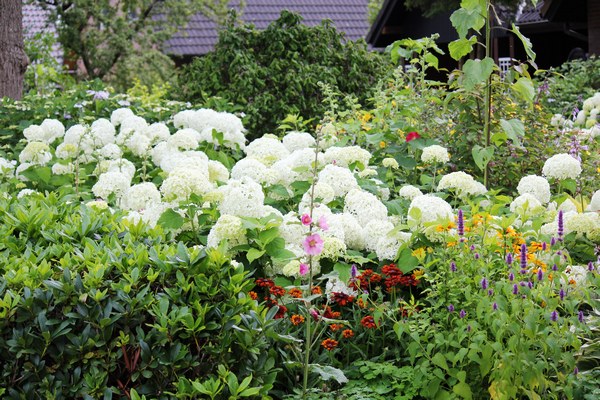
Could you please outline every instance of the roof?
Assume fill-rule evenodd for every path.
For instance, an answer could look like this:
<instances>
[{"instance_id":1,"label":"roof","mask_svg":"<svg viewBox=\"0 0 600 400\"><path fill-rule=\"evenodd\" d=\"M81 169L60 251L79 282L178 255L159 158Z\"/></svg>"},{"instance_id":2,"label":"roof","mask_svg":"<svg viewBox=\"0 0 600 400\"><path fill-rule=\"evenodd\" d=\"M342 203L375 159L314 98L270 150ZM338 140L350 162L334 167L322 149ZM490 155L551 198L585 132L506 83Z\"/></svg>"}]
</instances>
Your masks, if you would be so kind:
<instances>
[{"instance_id":1,"label":"roof","mask_svg":"<svg viewBox=\"0 0 600 400\"><path fill-rule=\"evenodd\" d=\"M49 16L50 11L33 4L23 4L22 8L23 18L22 22L24 35L25 39L31 39L36 35L46 33L53 35L56 40L58 35L54 24L50 23ZM53 46L51 54L59 63L62 63L63 57L63 52L57 41Z\"/></svg>"},{"instance_id":2,"label":"roof","mask_svg":"<svg viewBox=\"0 0 600 400\"><path fill-rule=\"evenodd\" d=\"M319 25L324 19L329 19L338 30L345 33L346 39L354 41L365 37L370 27L367 19L368 13L368 0L289 0L285 1L279 0L247 0L240 17L243 22L252 24L258 29L264 29L273 21L279 18L281 11L285 9L299 13L303 18L303 24L310 26ZM186 28L179 32L166 42L165 51L169 54L182 56L206 54L212 50L218 39L218 29L217 24L201 14L197 14L191 19Z\"/></svg>"}]
</instances>

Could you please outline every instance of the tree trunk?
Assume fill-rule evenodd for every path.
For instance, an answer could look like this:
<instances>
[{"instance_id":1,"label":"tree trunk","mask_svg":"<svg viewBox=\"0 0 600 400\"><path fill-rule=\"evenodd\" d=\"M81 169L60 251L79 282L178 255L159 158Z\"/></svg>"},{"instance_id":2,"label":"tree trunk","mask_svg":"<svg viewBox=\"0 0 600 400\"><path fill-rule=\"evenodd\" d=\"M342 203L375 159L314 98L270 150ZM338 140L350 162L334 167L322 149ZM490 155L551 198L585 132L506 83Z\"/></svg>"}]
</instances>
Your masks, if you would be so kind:
<instances>
[{"instance_id":1,"label":"tree trunk","mask_svg":"<svg viewBox=\"0 0 600 400\"><path fill-rule=\"evenodd\" d=\"M23 85L23 77L28 63L28 59L24 50L22 19L22 0L0 0L0 99L5 96L15 99L20 99L22 95Z\"/></svg>"},{"instance_id":2,"label":"tree trunk","mask_svg":"<svg viewBox=\"0 0 600 400\"><path fill-rule=\"evenodd\" d=\"M587 3L588 11L587 15L588 21L588 43L589 47L588 50L590 55L600 56L600 1L594 0L588 0L588 5Z\"/></svg>"}]
</instances>

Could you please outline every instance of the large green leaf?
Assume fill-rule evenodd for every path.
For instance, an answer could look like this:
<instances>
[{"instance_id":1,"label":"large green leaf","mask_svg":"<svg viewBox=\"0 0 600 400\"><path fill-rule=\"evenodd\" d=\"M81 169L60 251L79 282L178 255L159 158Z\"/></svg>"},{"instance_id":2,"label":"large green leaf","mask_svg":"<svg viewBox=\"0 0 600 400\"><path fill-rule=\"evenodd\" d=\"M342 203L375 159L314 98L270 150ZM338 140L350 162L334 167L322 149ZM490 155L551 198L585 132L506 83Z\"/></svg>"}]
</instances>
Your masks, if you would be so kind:
<instances>
[{"instance_id":1,"label":"large green leaf","mask_svg":"<svg viewBox=\"0 0 600 400\"><path fill-rule=\"evenodd\" d=\"M472 150L472 155L475 162L479 169L483 171L486 167L493 157L494 151L494 147L484 147L477 145L475 145Z\"/></svg>"},{"instance_id":2,"label":"large green leaf","mask_svg":"<svg viewBox=\"0 0 600 400\"><path fill-rule=\"evenodd\" d=\"M475 43L477 43L477 40L475 36L470 37L469 39L465 38L460 38L450 43L449 44L449 51L451 56L454 60L458 60L471 52Z\"/></svg>"},{"instance_id":3,"label":"large green leaf","mask_svg":"<svg viewBox=\"0 0 600 400\"><path fill-rule=\"evenodd\" d=\"M183 217L178 213L172 209L168 209L161 215L157 222L157 224L161 226L166 229L178 229L182 227L185 221Z\"/></svg>"},{"instance_id":4,"label":"large green leaf","mask_svg":"<svg viewBox=\"0 0 600 400\"><path fill-rule=\"evenodd\" d=\"M495 65L492 58L487 57L481 60L478 59L474 60L467 60L463 66L464 78L463 83L466 90L473 90L476 85L486 82L490 76L493 71Z\"/></svg>"},{"instance_id":5,"label":"large green leaf","mask_svg":"<svg viewBox=\"0 0 600 400\"><path fill-rule=\"evenodd\" d=\"M309 364L312 371L319 374L322 380L327 380L334 379L340 384L348 382L348 380L342 370L329 366L324 366L317 364Z\"/></svg>"},{"instance_id":6,"label":"large green leaf","mask_svg":"<svg viewBox=\"0 0 600 400\"><path fill-rule=\"evenodd\" d=\"M513 144L520 146L522 137L524 136L525 130L524 125L522 121L518 119L504 120L506 119L500 119L500 124L505 132L508 139L512 140Z\"/></svg>"},{"instance_id":7,"label":"large green leaf","mask_svg":"<svg viewBox=\"0 0 600 400\"><path fill-rule=\"evenodd\" d=\"M536 57L536 53L533 50L531 41L520 32L519 27L517 27L513 22L512 27L512 31L521 41L528 57L531 64L537 69L537 66L534 61Z\"/></svg>"},{"instance_id":8,"label":"large green leaf","mask_svg":"<svg viewBox=\"0 0 600 400\"><path fill-rule=\"evenodd\" d=\"M531 79L523 77L520 77L512 86L512 88L516 93L519 96L524 100L530 103L532 103L536 93Z\"/></svg>"},{"instance_id":9,"label":"large green leaf","mask_svg":"<svg viewBox=\"0 0 600 400\"><path fill-rule=\"evenodd\" d=\"M451 15L450 19L453 26L457 31L460 38L465 38L471 28L478 32L485 24L485 20L484 15L478 7L471 9L461 8L457 10Z\"/></svg>"}]
</instances>

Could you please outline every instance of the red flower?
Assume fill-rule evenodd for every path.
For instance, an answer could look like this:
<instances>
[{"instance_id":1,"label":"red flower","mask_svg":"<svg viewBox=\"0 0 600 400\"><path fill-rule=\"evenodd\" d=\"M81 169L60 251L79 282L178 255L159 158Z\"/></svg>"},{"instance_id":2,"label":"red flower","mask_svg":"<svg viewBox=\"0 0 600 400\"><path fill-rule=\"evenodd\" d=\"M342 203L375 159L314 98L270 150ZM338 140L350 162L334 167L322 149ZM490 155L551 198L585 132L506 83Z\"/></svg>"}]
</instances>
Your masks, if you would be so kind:
<instances>
[{"instance_id":1,"label":"red flower","mask_svg":"<svg viewBox=\"0 0 600 400\"><path fill-rule=\"evenodd\" d=\"M257 280L256 278L255 284L260 287L272 287L274 286L274 282L270 279L262 278L258 278Z\"/></svg>"},{"instance_id":2,"label":"red flower","mask_svg":"<svg viewBox=\"0 0 600 400\"><path fill-rule=\"evenodd\" d=\"M282 305L278 305L278 310L275 316L273 317L276 319L280 319L285 317L285 313L287 312L287 307L286 307Z\"/></svg>"},{"instance_id":3,"label":"red flower","mask_svg":"<svg viewBox=\"0 0 600 400\"><path fill-rule=\"evenodd\" d=\"M330 326L330 330L334 332L339 330L343 328L345 326L341 324L331 324Z\"/></svg>"},{"instance_id":4,"label":"red flower","mask_svg":"<svg viewBox=\"0 0 600 400\"><path fill-rule=\"evenodd\" d=\"M347 294L340 292L333 292L332 291L331 296L332 301L336 303L341 306L345 306L348 304L353 302L355 296L351 296Z\"/></svg>"},{"instance_id":5,"label":"red flower","mask_svg":"<svg viewBox=\"0 0 600 400\"><path fill-rule=\"evenodd\" d=\"M361 319L361 323L365 328L370 329L376 328L376 325L373 317L371 316L366 316Z\"/></svg>"},{"instance_id":6,"label":"red flower","mask_svg":"<svg viewBox=\"0 0 600 400\"><path fill-rule=\"evenodd\" d=\"M330 338L323 340L321 344L326 350L330 351L334 349L338 345L338 341L337 341L333 339Z\"/></svg>"},{"instance_id":7,"label":"red flower","mask_svg":"<svg viewBox=\"0 0 600 400\"><path fill-rule=\"evenodd\" d=\"M323 314L323 317L329 319L338 319L341 315L341 313L336 311L332 311L331 307L327 306L325 306Z\"/></svg>"},{"instance_id":8,"label":"red flower","mask_svg":"<svg viewBox=\"0 0 600 400\"><path fill-rule=\"evenodd\" d=\"M249 294L250 298L254 300L257 300L258 298L258 296L256 292L252 291L250 291Z\"/></svg>"},{"instance_id":9,"label":"red flower","mask_svg":"<svg viewBox=\"0 0 600 400\"><path fill-rule=\"evenodd\" d=\"M269 291L273 296L280 297L284 295L285 295L286 291L283 287L274 285L276 286L269 287Z\"/></svg>"},{"instance_id":10,"label":"red flower","mask_svg":"<svg viewBox=\"0 0 600 400\"><path fill-rule=\"evenodd\" d=\"M305 318L303 316L296 314L292 316L291 319L292 324L296 326L303 323L305 320Z\"/></svg>"},{"instance_id":11,"label":"red flower","mask_svg":"<svg viewBox=\"0 0 600 400\"><path fill-rule=\"evenodd\" d=\"M302 290L298 288L293 288L288 291L288 292L291 297L296 298L301 298L303 295Z\"/></svg>"},{"instance_id":12,"label":"red flower","mask_svg":"<svg viewBox=\"0 0 600 400\"><path fill-rule=\"evenodd\" d=\"M406 137L406 142L409 142L415 139L417 139L421 137L417 132L409 132Z\"/></svg>"},{"instance_id":13,"label":"red flower","mask_svg":"<svg viewBox=\"0 0 600 400\"><path fill-rule=\"evenodd\" d=\"M342 333L343 337L347 339L352 337L354 336L354 332L350 329L344 329Z\"/></svg>"}]
</instances>

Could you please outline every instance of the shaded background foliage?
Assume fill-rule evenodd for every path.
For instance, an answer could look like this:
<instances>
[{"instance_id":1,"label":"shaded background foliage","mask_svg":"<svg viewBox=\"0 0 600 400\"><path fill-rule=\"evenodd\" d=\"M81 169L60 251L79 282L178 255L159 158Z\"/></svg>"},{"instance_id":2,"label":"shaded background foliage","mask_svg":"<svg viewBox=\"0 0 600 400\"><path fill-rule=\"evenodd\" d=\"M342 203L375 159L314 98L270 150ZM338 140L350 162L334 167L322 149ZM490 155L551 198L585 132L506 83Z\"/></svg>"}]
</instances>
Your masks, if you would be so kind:
<instances>
[{"instance_id":1,"label":"shaded background foliage","mask_svg":"<svg viewBox=\"0 0 600 400\"><path fill-rule=\"evenodd\" d=\"M368 52L365 42L347 42L329 21L315 27L303 26L301 16L284 10L279 18L263 31L256 30L252 25L234 26L233 15L220 34L215 51L196 59L185 68L180 78L178 93L184 100L197 102L212 96L218 96L242 106L248 117L246 124L250 139L274 131L278 122L290 114L299 114L307 119L320 117L323 113L322 94L318 81L328 84L343 94L351 94L364 103L371 94L371 88L389 69L389 61L375 53Z\"/></svg>"}]
</instances>

